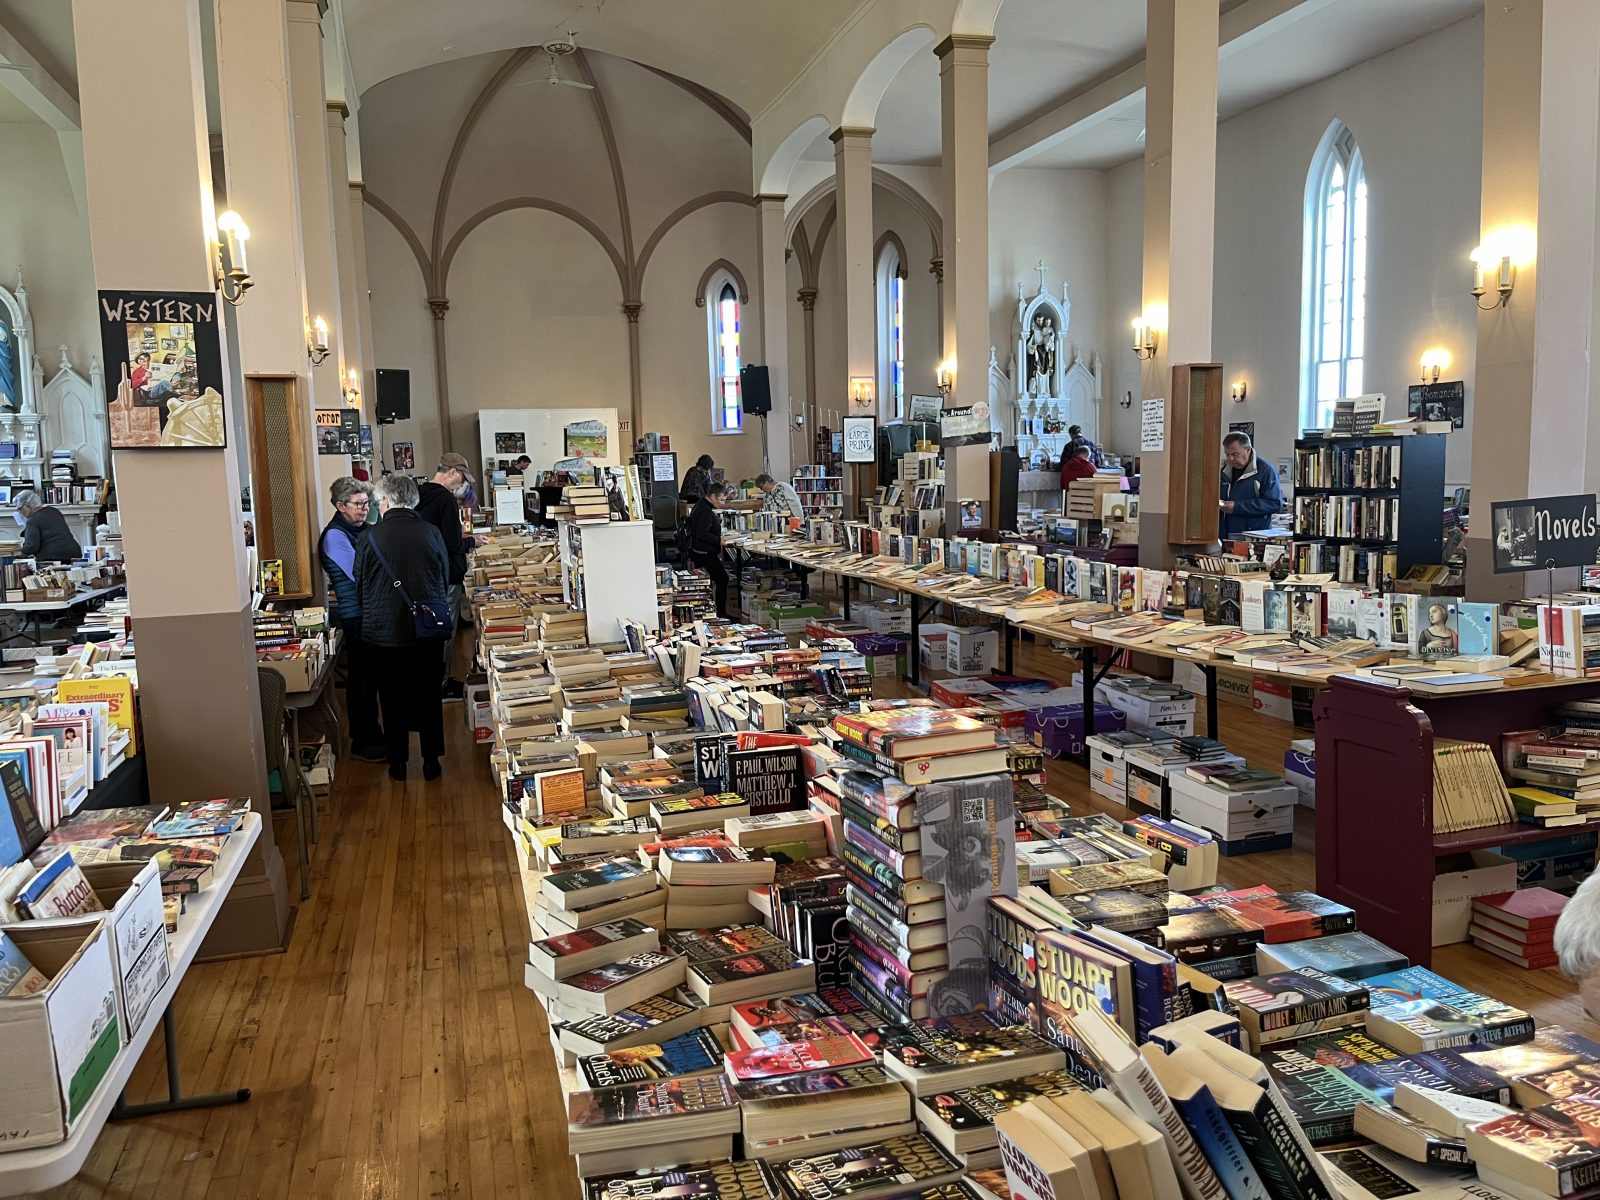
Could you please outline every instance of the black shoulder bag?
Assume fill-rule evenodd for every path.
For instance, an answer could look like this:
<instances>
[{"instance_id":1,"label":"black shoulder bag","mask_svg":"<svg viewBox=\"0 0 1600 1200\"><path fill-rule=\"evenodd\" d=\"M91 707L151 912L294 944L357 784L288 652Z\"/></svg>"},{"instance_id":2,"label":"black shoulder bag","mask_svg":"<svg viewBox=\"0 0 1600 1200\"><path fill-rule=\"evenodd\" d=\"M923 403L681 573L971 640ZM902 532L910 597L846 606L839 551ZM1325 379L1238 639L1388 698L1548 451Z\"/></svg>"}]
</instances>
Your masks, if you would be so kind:
<instances>
[{"instance_id":1,"label":"black shoulder bag","mask_svg":"<svg viewBox=\"0 0 1600 1200\"><path fill-rule=\"evenodd\" d=\"M369 531L367 544L391 580L393 586L413 617L415 637L420 640L441 640L449 637L453 629L454 614L449 611L448 591L443 599L414 601L407 592L397 574L384 555L375 537Z\"/></svg>"}]
</instances>

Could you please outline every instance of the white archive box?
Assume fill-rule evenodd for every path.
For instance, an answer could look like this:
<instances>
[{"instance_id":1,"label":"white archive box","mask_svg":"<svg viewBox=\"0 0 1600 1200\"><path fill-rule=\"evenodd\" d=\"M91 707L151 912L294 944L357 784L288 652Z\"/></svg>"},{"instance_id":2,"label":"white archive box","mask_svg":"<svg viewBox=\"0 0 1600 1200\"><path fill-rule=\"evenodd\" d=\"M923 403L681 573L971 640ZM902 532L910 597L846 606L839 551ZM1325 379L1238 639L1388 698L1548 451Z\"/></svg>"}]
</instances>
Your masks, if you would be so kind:
<instances>
[{"instance_id":1,"label":"white archive box","mask_svg":"<svg viewBox=\"0 0 1600 1200\"><path fill-rule=\"evenodd\" d=\"M1127 765L1122 745L1101 735L1092 735L1085 740L1091 790L1096 793L1119 804L1127 804Z\"/></svg>"},{"instance_id":2,"label":"white archive box","mask_svg":"<svg viewBox=\"0 0 1600 1200\"><path fill-rule=\"evenodd\" d=\"M1472 918L1472 902L1475 898L1515 891L1518 885L1516 860L1492 851L1478 850L1438 861L1434 881L1432 913L1432 945L1437 946L1466 941Z\"/></svg>"},{"instance_id":3,"label":"white archive box","mask_svg":"<svg viewBox=\"0 0 1600 1200\"><path fill-rule=\"evenodd\" d=\"M946 670L955 675L983 675L995 671L1000 635L996 630L955 627L950 630L946 640Z\"/></svg>"},{"instance_id":4,"label":"white archive box","mask_svg":"<svg viewBox=\"0 0 1600 1200\"><path fill-rule=\"evenodd\" d=\"M1173 775L1170 780L1172 816L1208 830L1225 841L1231 842L1259 834L1292 833L1298 792L1292 785L1284 784L1260 789L1231 792L1182 775Z\"/></svg>"},{"instance_id":5,"label":"white archive box","mask_svg":"<svg viewBox=\"0 0 1600 1200\"><path fill-rule=\"evenodd\" d=\"M1151 810L1164 817L1170 817L1172 800L1171 781L1176 777L1184 774L1190 763L1159 764L1142 756L1137 746L1125 753L1125 787L1128 802ZM1246 766L1246 760L1236 755L1226 754L1206 761L1207 766Z\"/></svg>"},{"instance_id":6,"label":"white archive box","mask_svg":"<svg viewBox=\"0 0 1600 1200\"><path fill-rule=\"evenodd\" d=\"M0 998L0 1062L5 1064L5 1087L0 1089L0 1141L9 1151L64 1141L113 1065L122 1046L110 928L101 914L91 918L58 922L25 922L7 933L32 964L51 979L44 989L29 996Z\"/></svg>"},{"instance_id":7,"label":"white archive box","mask_svg":"<svg viewBox=\"0 0 1600 1200\"><path fill-rule=\"evenodd\" d=\"M1197 697L1187 692L1177 697L1149 696L1117 686L1116 680L1106 680L1096 686L1096 700L1123 713L1129 730L1152 730L1169 733L1182 737L1193 736Z\"/></svg>"}]
</instances>

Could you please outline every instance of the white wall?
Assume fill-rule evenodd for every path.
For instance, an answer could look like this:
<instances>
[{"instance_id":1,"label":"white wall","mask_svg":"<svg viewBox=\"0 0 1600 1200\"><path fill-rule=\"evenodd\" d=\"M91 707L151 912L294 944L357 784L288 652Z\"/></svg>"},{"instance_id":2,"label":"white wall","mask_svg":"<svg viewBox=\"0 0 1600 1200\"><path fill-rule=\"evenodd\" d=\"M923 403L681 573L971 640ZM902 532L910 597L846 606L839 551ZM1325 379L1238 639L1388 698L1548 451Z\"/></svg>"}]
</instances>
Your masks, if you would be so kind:
<instances>
[{"instance_id":1,"label":"white wall","mask_svg":"<svg viewBox=\"0 0 1600 1200\"><path fill-rule=\"evenodd\" d=\"M1404 415L1406 386L1418 380L1420 352L1439 344L1454 356L1450 377L1467 382L1467 427L1449 436L1446 478L1466 483L1470 462L1476 318L1469 295L1468 253L1477 241L1481 159L1482 19L1471 18L1220 124L1218 136L1213 358L1225 364L1229 382L1242 377L1250 383L1247 403L1229 406L1224 420L1253 420L1264 452L1274 460L1289 455L1299 422L1303 204L1309 162L1330 122L1339 117L1353 130L1363 154L1369 191L1366 390L1387 392L1389 415ZM1118 337L1140 308L1141 164L1136 162L1110 172L1108 305ZM1138 385L1132 350L1117 349L1111 397L1119 448L1136 445L1137 410L1117 409L1113 398Z\"/></svg>"},{"instance_id":2,"label":"white wall","mask_svg":"<svg viewBox=\"0 0 1600 1200\"><path fill-rule=\"evenodd\" d=\"M78 212L65 171L60 143L54 132L42 123L0 123L0 219L0 287L15 290L17 267L23 268L35 335L34 347L49 381L59 362L58 345L67 344L73 365L87 377L90 357L100 353L93 266L86 218Z\"/></svg>"}]
</instances>

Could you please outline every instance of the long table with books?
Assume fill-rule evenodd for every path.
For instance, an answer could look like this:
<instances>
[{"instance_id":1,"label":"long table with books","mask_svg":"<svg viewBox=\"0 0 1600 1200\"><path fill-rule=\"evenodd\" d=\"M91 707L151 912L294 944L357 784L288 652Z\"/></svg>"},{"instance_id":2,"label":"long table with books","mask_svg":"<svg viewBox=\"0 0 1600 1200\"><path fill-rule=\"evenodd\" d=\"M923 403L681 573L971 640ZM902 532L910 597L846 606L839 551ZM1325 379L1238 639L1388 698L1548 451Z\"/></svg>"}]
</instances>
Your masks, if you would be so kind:
<instances>
[{"instance_id":1,"label":"long table with books","mask_svg":"<svg viewBox=\"0 0 1600 1200\"><path fill-rule=\"evenodd\" d=\"M168 937L170 975L148 1005L144 1018L119 1050L96 1089L77 1116L65 1139L49 1145L0 1153L0 1196L32 1195L69 1182L82 1167L108 1120L248 1101L251 1090L243 1088L213 1096L187 1096L182 1093L178 1032L172 1009L176 994L261 832L261 817L253 812L226 839L213 865L210 886L186 898L177 930ZM147 1104L127 1105L124 1089L159 1026L164 1032L168 1099Z\"/></svg>"}]
</instances>

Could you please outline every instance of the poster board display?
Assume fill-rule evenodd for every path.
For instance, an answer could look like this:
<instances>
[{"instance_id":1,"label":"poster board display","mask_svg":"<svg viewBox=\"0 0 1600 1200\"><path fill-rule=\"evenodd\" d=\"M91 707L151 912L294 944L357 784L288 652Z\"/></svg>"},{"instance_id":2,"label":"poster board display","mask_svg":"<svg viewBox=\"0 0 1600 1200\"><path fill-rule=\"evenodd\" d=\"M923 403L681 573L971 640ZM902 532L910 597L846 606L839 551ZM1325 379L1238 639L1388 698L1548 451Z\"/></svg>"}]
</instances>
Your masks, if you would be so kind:
<instances>
[{"instance_id":1,"label":"poster board display","mask_svg":"<svg viewBox=\"0 0 1600 1200\"><path fill-rule=\"evenodd\" d=\"M606 408L527 408L483 409L477 415L479 450L478 461L483 464L508 455L497 450L497 435L520 435L524 449L517 453L526 453L532 461L530 480L537 478L537 472L551 468L556 462L573 456L568 450L568 426L597 421L603 428L604 449L602 453L591 453L599 447L592 441L587 441L583 461L584 466L619 466L632 448L622 444L616 407ZM506 438L500 445L515 444L515 438Z\"/></svg>"}]
</instances>

